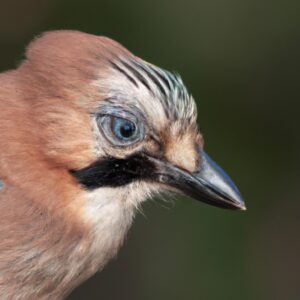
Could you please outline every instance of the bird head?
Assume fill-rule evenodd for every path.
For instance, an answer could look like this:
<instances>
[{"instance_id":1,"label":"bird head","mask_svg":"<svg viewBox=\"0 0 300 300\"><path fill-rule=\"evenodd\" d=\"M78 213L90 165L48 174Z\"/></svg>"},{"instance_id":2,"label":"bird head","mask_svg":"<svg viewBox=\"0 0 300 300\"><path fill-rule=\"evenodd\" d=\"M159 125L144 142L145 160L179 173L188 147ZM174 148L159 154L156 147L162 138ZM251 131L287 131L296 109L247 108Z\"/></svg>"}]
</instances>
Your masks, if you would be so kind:
<instances>
[{"instance_id":1,"label":"bird head","mask_svg":"<svg viewBox=\"0 0 300 300\"><path fill-rule=\"evenodd\" d=\"M238 190L232 181L226 174L203 150L203 138L197 124L197 109L194 99L188 92L180 76L155 66L135 56L119 44L109 39L72 31L59 31L45 34L30 44L27 53L27 60L21 67L24 83L36 86L35 92L37 101L32 100L35 117L38 123L38 133L43 144L44 155L56 165L66 169L81 189L90 192L114 191L114 197L128 205L136 206L153 193L169 190L182 193L204 202L221 207L235 209L245 209L244 203Z\"/></svg>"},{"instance_id":2,"label":"bird head","mask_svg":"<svg viewBox=\"0 0 300 300\"><path fill-rule=\"evenodd\" d=\"M197 109L180 76L157 67L135 56L119 44L110 39L73 31L57 31L44 34L30 43L26 53L26 58L18 68L0 75L0 191L1 258L0 265L0 298L19 299L61 299L77 285L103 267L116 253L122 243L139 204L156 193L167 191L182 193L200 201L220 207L244 210L245 206L240 193L230 178L204 151L203 137L197 125Z\"/></svg>"}]
</instances>

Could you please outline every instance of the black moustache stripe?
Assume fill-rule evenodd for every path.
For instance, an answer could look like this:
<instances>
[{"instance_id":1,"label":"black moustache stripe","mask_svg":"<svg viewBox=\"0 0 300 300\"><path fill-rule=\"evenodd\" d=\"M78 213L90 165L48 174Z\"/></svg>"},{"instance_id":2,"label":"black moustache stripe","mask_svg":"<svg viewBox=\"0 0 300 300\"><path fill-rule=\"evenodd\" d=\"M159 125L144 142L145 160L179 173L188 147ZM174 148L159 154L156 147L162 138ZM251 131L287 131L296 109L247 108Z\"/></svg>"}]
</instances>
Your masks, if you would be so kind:
<instances>
[{"instance_id":1,"label":"black moustache stripe","mask_svg":"<svg viewBox=\"0 0 300 300\"><path fill-rule=\"evenodd\" d=\"M110 157L99 160L84 168L79 170L70 170L70 172L77 180L82 186L89 190L92 190L101 187L117 187L126 185L134 181L141 180L151 180L156 168L153 162L149 161L146 156L138 155L134 155L123 159L118 159Z\"/></svg>"}]
</instances>

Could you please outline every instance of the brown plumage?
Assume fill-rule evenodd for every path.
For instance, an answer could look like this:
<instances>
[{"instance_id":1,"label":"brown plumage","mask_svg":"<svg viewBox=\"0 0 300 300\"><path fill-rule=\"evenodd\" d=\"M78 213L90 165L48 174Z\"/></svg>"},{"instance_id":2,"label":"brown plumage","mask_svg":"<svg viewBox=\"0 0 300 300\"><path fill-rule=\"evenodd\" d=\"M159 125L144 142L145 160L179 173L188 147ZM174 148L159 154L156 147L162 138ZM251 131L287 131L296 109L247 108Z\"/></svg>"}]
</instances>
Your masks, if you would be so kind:
<instances>
[{"instance_id":1,"label":"brown plumage","mask_svg":"<svg viewBox=\"0 0 300 300\"><path fill-rule=\"evenodd\" d=\"M117 43L107 38L71 31L58 31L44 34L30 44L26 52L26 58L16 70L0 74L0 178L4 184L0 191L0 299L62 299L81 282L102 268L107 261L116 254L130 225L137 206L146 198L163 189L181 190L174 182L170 183L164 174L157 172L153 165L154 160L163 160L176 167L178 172L190 174L197 171L203 159L200 154L203 147L202 137L197 128L195 105L179 77L149 64L136 57ZM120 114L127 109L143 116L138 120L145 119L145 133L139 141L126 147L113 145L111 140L105 138L105 130L96 122L105 115L115 116L115 109ZM116 177L119 162L127 167L129 159L143 167L148 166L156 175L155 180L143 171L131 171ZM142 163L132 156L142 152L150 156ZM112 173L110 169L99 175L105 160L114 169ZM231 199L233 207L244 208L241 199ZM95 170L96 166L98 173L86 175L85 171ZM187 188L181 189L188 195ZM93 180L96 174L100 179Z\"/></svg>"}]
</instances>

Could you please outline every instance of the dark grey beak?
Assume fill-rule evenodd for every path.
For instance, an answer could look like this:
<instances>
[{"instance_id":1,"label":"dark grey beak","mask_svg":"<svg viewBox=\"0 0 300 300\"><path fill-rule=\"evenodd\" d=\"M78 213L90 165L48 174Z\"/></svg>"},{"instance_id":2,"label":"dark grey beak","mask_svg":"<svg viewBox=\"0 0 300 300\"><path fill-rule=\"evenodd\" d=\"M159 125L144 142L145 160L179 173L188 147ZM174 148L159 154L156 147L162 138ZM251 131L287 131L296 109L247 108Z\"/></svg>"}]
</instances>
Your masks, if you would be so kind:
<instances>
[{"instance_id":1,"label":"dark grey beak","mask_svg":"<svg viewBox=\"0 0 300 300\"><path fill-rule=\"evenodd\" d=\"M201 162L199 168L196 172L190 173L168 163L160 161L155 158L149 158L157 167L156 171L157 181L172 187L195 199L220 207L238 210L246 210L246 208L242 196L233 182L227 174L203 151L200 152Z\"/></svg>"}]
</instances>

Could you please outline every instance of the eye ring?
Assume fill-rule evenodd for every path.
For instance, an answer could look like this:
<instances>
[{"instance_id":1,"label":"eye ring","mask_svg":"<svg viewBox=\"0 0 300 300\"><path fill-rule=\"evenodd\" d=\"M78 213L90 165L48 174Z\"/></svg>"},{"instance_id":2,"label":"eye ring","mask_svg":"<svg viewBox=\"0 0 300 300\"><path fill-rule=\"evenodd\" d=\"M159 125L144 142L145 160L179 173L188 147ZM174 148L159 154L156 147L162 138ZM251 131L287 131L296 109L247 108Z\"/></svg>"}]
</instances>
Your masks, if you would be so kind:
<instances>
[{"instance_id":1,"label":"eye ring","mask_svg":"<svg viewBox=\"0 0 300 300\"><path fill-rule=\"evenodd\" d=\"M96 117L97 124L104 136L113 146L123 147L130 146L139 142L144 139L144 124L137 119L134 115L127 113L125 114L123 111L122 116L109 114L99 115Z\"/></svg>"}]
</instances>

